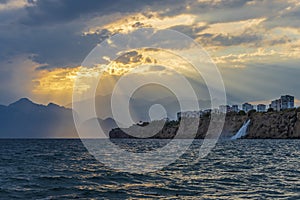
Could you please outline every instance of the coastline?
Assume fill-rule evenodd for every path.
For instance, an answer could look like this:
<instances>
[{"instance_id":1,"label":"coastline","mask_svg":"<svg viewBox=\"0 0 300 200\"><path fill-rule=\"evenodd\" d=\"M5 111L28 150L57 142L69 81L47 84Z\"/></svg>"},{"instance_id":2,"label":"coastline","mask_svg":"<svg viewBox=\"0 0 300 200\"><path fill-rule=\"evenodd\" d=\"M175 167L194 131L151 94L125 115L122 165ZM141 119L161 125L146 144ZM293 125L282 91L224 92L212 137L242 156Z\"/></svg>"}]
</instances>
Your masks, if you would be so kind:
<instances>
[{"instance_id":1,"label":"coastline","mask_svg":"<svg viewBox=\"0 0 300 200\"><path fill-rule=\"evenodd\" d=\"M281 111L261 112L249 112L246 114L231 112L226 114L224 126L220 138L229 138L236 134L246 120L250 119L251 121L247 130L247 135L242 139L300 139L300 109L293 108ZM143 139L173 139L175 136L179 126L180 121L167 121L163 128L158 133L153 136L146 138L140 138ZM124 129L117 128L113 129L109 132L109 137L112 139L136 139L139 137L134 137L125 133L128 131L129 132L137 130L141 133L139 136L143 137L143 127L137 125L133 125L132 127ZM201 118L200 119L197 133L195 139L203 139L205 138L210 119L210 114ZM182 137L181 139L194 139L187 137Z\"/></svg>"}]
</instances>

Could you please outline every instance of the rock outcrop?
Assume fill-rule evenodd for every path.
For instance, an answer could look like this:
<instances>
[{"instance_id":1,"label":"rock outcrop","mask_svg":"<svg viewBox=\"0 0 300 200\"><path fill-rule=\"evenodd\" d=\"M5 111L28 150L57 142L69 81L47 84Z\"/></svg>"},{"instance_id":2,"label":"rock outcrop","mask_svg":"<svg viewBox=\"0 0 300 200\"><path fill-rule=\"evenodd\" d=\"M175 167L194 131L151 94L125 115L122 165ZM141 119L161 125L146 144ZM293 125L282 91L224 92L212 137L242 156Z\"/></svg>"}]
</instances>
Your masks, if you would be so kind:
<instances>
[{"instance_id":1,"label":"rock outcrop","mask_svg":"<svg viewBox=\"0 0 300 200\"><path fill-rule=\"evenodd\" d=\"M256 139L255 138L263 139L268 138L279 139L300 138L300 110L298 113L296 109L289 109L284 111L276 112L258 113L254 113L248 117L252 120L248 128L247 134L246 138Z\"/></svg>"}]
</instances>

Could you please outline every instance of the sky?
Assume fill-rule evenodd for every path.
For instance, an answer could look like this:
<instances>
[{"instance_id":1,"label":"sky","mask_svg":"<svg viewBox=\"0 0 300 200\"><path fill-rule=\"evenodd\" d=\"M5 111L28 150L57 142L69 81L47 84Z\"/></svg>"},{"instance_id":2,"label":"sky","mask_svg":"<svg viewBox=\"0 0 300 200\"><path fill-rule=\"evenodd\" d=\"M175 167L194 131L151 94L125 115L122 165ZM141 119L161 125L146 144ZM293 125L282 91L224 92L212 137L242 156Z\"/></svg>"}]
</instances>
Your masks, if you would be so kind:
<instances>
[{"instance_id":1,"label":"sky","mask_svg":"<svg viewBox=\"0 0 300 200\"><path fill-rule=\"evenodd\" d=\"M151 27L159 30L170 29L181 32L192 38L207 51L220 71L224 81L228 102L232 104L240 104L244 102L267 102L284 94L291 94L300 100L300 69L300 0L192 0L166 0L162 1L132 0L118 0L112 1L92 0L88 1L70 0L0 0L0 104L6 105L23 97L27 97L36 102L45 104L52 102L62 105L71 104L74 81L84 59L95 46L110 37L120 33L125 35L140 28L147 28ZM147 51L141 52L132 51L128 54L141 60L127 63L126 58L121 60L105 82L108 88L114 80L111 76L118 76L122 75L117 67L145 62L155 63L153 57L147 55ZM173 76L163 67L157 66L151 71L160 71L161 76ZM104 86L102 92L103 96L107 93ZM86 72L97 75L94 70ZM186 65L182 71L190 69ZM200 82L195 87L202 87ZM299 105L299 100L295 101Z\"/></svg>"}]
</instances>

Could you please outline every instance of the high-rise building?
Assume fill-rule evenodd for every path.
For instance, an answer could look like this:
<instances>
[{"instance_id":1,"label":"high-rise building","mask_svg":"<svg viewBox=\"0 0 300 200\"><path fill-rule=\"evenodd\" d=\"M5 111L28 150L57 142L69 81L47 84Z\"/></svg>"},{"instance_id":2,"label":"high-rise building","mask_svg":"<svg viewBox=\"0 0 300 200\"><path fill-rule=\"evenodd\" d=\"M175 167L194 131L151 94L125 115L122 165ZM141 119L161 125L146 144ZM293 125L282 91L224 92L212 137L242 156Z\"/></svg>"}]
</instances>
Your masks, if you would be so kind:
<instances>
[{"instance_id":1,"label":"high-rise building","mask_svg":"<svg viewBox=\"0 0 300 200\"><path fill-rule=\"evenodd\" d=\"M246 103L242 104L242 110L246 111L244 112L249 112L249 111L254 109L253 105L249 103Z\"/></svg>"},{"instance_id":2,"label":"high-rise building","mask_svg":"<svg viewBox=\"0 0 300 200\"><path fill-rule=\"evenodd\" d=\"M278 111L290 108L294 108L294 96L286 95L285 96L281 96L280 99L273 100L270 105L270 108L272 108L276 111Z\"/></svg>"},{"instance_id":3,"label":"high-rise building","mask_svg":"<svg viewBox=\"0 0 300 200\"><path fill-rule=\"evenodd\" d=\"M281 99L281 107L282 111L284 109L294 108L294 96L286 95L285 96L281 96L280 101Z\"/></svg>"}]
</instances>

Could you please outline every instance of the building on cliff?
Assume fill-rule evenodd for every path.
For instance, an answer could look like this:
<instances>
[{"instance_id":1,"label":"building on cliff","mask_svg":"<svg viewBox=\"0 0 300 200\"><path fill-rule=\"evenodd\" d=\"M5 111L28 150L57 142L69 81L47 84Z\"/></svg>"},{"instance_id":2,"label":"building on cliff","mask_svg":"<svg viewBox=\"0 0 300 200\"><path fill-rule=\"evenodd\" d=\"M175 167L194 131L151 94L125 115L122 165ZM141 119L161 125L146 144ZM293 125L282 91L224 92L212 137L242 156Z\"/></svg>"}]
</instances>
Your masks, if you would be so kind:
<instances>
[{"instance_id":1,"label":"building on cliff","mask_svg":"<svg viewBox=\"0 0 300 200\"><path fill-rule=\"evenodd\" d=\"M242 110L246 112L250 112L249 111L254 109L254 106L252 104L248 103L244 103L243 105L242 103Z\"/></svg>"},{"instance_id":2,"label":"building on cliff","mask_svg":"<svg viewBox=\"0 0 300 200\"><path fill-rule=\"evenodd\" d=\"M281 96L280 99L273 100L269 106L271 108L275 110L275 111L286 110L284 109L294 108L294 96L288 95L283 95L285 96Z\"/></svg>"},{"instance_id":3,"label":"building on cliff","mask_svg":"<svg viewBox=\"0 0 300 200\"><path fill-rule=\"evenodd\" d=\"M233 112L239 112L239 108L238 105L232 105L231 110Z\"/></svg>"},{"instance_id":4,"label":"building on cliff","mask_svg":"<svg viewBox=\"0 0 300 200\"><path fill-rule=\"evenodd\" d=\"M266 105L262 104L258 104L257 107L257 111L260 112L266 112Z\"/></svg>"},{"instance_id":5,"label":"building on cliff","mask_svg":"<svg viewBox=\"0 0 300 200\"><path fill-rule=\"evenodd\" d=\"M219 113L223 113L234 112L238 112L239 110L238 105L231 105L233 106L227 105L220 105L219 108Z\"/></svg>"},{"instance_id":6,"label":"building on cliff","mask_svg":"<svg viewBox=\"0 0 300 200\"><path fill-rule=\"evenodd\" d=\"M202 116L203 115L203 111L187 111L183 112L178 112L177 115L177 119L180 120L182 118L198 118Z\"/></svg>"},{"instance_id":7,"label":"building on cliff","mask_svg":"<svg viewBox=\"0 0 300 200\"><path fill-rule=\"evenodd\" d=\"M281 107L282 111L284 109L294 108L294 96L286 95L285 96L281 96Z\"/></svg>"},{"instance_id":8,"label":"building on cliff","mask_svg":"<svg viewBox=\"0 0 300 200\"><path fill-rule=\"evenodd\" d=\"M280 111L280 107L281 101L280 99L277 99L270 102L272 103L268 106L271 108L276 111Z\"/></svg>"},{"instance_id":9,"label":"building on cliff","mask_svg":"<svg viewBox=\"0 0 300 200\"><path fill-rule=\"evenodd\" d=\"M225 113L230 112L231 109L229 105L220 105L219 108L219 112L221 113Z\"/></svg>"}]
</instances>

